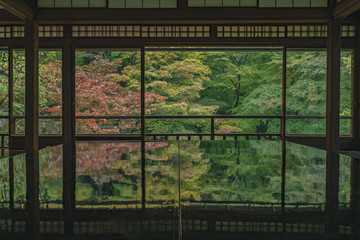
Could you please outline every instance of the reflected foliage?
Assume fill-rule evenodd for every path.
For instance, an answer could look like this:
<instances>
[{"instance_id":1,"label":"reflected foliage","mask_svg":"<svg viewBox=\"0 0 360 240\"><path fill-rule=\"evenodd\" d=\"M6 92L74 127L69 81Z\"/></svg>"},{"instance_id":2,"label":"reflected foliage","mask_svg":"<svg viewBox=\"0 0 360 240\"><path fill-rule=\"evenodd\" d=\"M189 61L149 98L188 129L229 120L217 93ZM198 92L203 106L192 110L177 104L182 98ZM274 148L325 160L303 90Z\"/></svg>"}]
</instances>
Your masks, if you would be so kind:
<instances>
[{"instance_id":1,"label":"reflected foliage","mask_svg":"<svg viewBox=\"0 0 360 240\"><path fill-rule=\"evenodd\" d=\"M260 141L250 140L248 141L190 141L146 142L146 151L145 184L147 207L176 207L179 197L183 205L198 204L226 204L279 207L281 202L281 141ZM77 143L76 164L76 195L77 207L106 207L110 208L135 207L141 207L141 142L89 143ZM325 201L326 171L325 165L326 155L325 151L292 143L286 143L286 175L285 202L287 207L319 207L323 209ZM40 201L42 207L55 208L61 207L62 201L62 191L63 171L62 146L48 147L40 151ZM15 192L14 199L17 207L24 207L26 196L26 176L25 155L20 155L13 158L14 168L14 184ZM350 201L350 175L351 161L349 157L341 156L340 164L339 201L347 207ZM0 177L1 190L0 198L3 208L9 201L9 159L0 159L1 166Z\"/></svg>"}]
</instances>

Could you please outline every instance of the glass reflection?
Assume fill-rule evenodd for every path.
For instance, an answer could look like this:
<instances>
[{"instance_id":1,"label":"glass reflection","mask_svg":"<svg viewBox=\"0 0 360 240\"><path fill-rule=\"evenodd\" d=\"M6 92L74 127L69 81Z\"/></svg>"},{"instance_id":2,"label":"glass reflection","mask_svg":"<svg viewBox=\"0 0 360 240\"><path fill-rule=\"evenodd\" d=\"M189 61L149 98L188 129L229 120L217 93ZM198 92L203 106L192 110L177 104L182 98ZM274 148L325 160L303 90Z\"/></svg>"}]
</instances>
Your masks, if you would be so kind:
<instances>
[{"instance_id":1,"label":"glass reflection","mask_svg":"<svg viewBox=\"0 0 360 240\"><path fill-rule=\"evenodd\" d=\"M63 150L62 146L55 146L43 149L39 151L39 174L40 172L39 193L40 207L45 208L62 208L63 181Z\"/></svg>"},{"instance_id":2,"label":"glass reflection","mask_svg":"<svg viewBox=\"0 0 360 240\"><path fill-rule=\"evenodd\" d=\"M320 207L324 210L325 204L326 178L326 151L292 143L287 143L286 168L286 188L285 192L286 196L285 200L287 207Z\"/></svg>"},{"instance_id":3,"label":"glass reflection","mask_svg":"<svg viewBox=\"0 0 360 240\"><path fill-rule=\"evenodd\" d=\"M181 188L182 200L184 204L188 203L209 204L228 204L260 206L268 206L279 205L281 200L281 146L280 142L242 141L204 141L200 142L183 142L180 157L182 166L181 169Z\"/></svg>"},{"instance_id":4,"label":"glass reflection","mask_svg":"<svg viewBox=\"0 0 360 240\"><path fill-rule=\"evenodd\" d=\"M25 154L21 154L13 157L14 169L14 208L25 208L26 198L26 158Z\"/></svg>"},{"instance_id":5,"label":"glass reflection","mask_svg":"<svg viewBox=\"0 0 360 240\"><path fill-rule=\"evenodd\" d=\"M97 207L120 208L138 208L141 204L141 163L140 142L130 142L128 143L78 143L76 153L76 205L80 208Z\"/></svg>"},{"instance_id":6,"label":"glass reflection","mask_svg":"<svg viewBox=\"0 0 360 240\"><path fill-rule=\"evenodd\" d=\"M181 236L185 238L195 231L205 232L210 231L250 231L246 224L256 211L262 214L258 221L266 222L267 230L282 231L284 226L282 220L273 220L274 216L281 214L282 197L285 193L285 213L289 215L296 207L306 212L318 214L317 231L323 232L323 212L326 202L325 190L326 184L326 151L292 143L286 143L285 191L281 192L282 180L282 141L267 141L249 140L247 141L181 141L147 142L145 146L145 185L142 185L141 150L141 142L77 142L76 147L76 175L72 180L76 186L75 195L76 210L72 214L73 234L98 234L105 230L110 234L123 234L132 239L151 232L163 232L168 237ZM63 183L64 179L63 146L56 146L40 150L40 190L39 199L42 210L40 214L49 218L56 212L47 210L63 209ZM26 160L24 154L12 157L12 165L9 158L0 159L0 208L5 211L9 209L12 196L14 200L14 208L18 210L25 209L26 197ZM347 211L353 198L351 179L355 179L353 169L354 159L341 154L340 159L339 193L340 211ZM54 221L59 222L58 231L63 233L63 218L54 214ZM10 172L13 172L14 195L10 194ZM342 231L350 230L350 225L344 221ZM142 209L143 188L145 188L145 209ZM230 216L243 219L231 221L225 220ZM310 224L309 228L315 227L303 219L304 224ZM97 220L106 227L98 227ZM308 228L300 225L298 229L306 230ZM47 229L47 223L41 223L43 228Z\"/></svg>"},{"instance_id":7,"label":"glass reflection","mask_svg":"<svg viewBox=\"0 0 360 240\"><path fill-rule=\"evenodd\" d=\"M0 160L0 208L9 208L10 206L10 180L9 163L9 159L7 158L3 158L1 159Z\"/></svg>"}]
</instances>

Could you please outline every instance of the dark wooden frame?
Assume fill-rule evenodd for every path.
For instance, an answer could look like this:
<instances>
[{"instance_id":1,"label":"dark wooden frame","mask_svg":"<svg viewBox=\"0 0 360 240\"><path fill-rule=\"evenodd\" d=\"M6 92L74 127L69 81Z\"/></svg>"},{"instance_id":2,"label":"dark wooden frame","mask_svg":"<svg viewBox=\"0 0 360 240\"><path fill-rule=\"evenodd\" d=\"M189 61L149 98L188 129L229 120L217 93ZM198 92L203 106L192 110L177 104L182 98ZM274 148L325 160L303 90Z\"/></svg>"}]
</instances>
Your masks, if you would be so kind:
<instances>
[{"instance_id":1,"label":"dark wooden frame","mask_svg":"<svg viewBox=\"0 0 360 240\"><path fill-rule=\"evenodd\" d=\"M193 42L194 40L189 41L188 43L184 43L183 40L179 43L179 39L153 39L154 42L161 41L156 44L151 42L146 44L147 39L139 39L134 41L129 45L128 40L119 38L110 39L105 42L103 38L86 38L87 44L82 42L86 39L71 38L71 25L64 25L64 38L56 38L52 39L46 38L40 39L40 46L44 48L58 48L70 44L74 49L83 48L89 48L93 46L92 48L101 48L103 49L112 46L111 48L122 48L123 45L128 48L138 48L145 45L154 47L163 46L177 46L181 47L192 46L201 46L226 47L230 48L236 46L267 46L291 48L324 48L326 45L326 40L322 38L294 38L282 39L264 38L257 39L244 38L241 42L235 43L233 41L239 38L231 39L217 38L203 39L204 42ZM11 48L20 48L24 44L23 39L12 39L15 40L11 45L5 38L4 42L0 40L0 44L7 45ZM342 46L346 48L354 48L356 45L356 38L343 38ZM300 116L285 116L288 119L303 118ZM325 118L321 116L307 116L310 118ZM19 117L15 116L10 122L12 122L11 126L14 126L13 121ZM11 146L17 145L21 146L20 142L17 142ZM354 115L353 124L355 127L356 120ZM242 116L241 118L252 117L250 116ZM216 133L212 130L212 136ZM171 117L178 118L177 116L169 116ZM146 118L151 118L151 116L146 116ZM227 118L233 116L223 116ZM22 137L20 136L15 138L18 139ZM208 116L211 118L216 116ZM117 118L123 118L125 117L115 117ZM42 118L49 118L47 117L39 117ZM128 140L128 137L123 138ZM350 146L345 147L350 149ZM138 137L134 136L135 138L139 139ZM95 136L90 138L94 139ZM213 120L211 120L213 125Z\"/></svg>"},{"instance_id":2,"label":"dark wooden frame","mask_svg":"<svg viewBox=\"0 0 360 240\"><path fill-rule=\"evenodd\" d=\"M40 46L49 47L63 47L64 68L63 91L63 134L64 152L69 160L64 162L64 171L71 180L64 180L64 209L65 232L71 234L73 228L69 222L72 218L74 197L73 193L74 163L75 124L74 95L74 50L79 47L101 47L122 48L126 47L141 48L142 67L141 76L141 113L142 169L145 173L145 95L144 89L145 79L145 46L154 45L225 45L273 45L282 46L284 56L286 56L286 49L292 47L322 47L327 46L328 54L327 107L327 129L326 133L327 167L326 208L325 220L327 232L337 232L339 224L338 193L340 137L339 133L340 77L340 53L341 49L340 20L360 9L360 3L356 0L344 0L336 6L336 0L329 0L329 7L324 9L274 9L188 8L185 0L178 0L179 8L170 10L166 9L121 9L113 10L89 9L85 10L65 9L37 9L36 14L32 8L25 6L21 0L0 0L0 4L22 19L26 19L25 27L26 39L1 39L0 44L9 46L9 61L12 61L12 48L26 46L26 107L25 148L27 152L27 187L27 192L33 194L27 194L27 228L34 238L38 236L39 212L38 200L39 162L37 151L39 146L38 125L38 68L37 64L39 44L38 29L38 22L34 21L34 17L42 24L90 24L94 23L113 24L124 23L147 24L160 24L165 22L169 24L211 24L211 37L207 39L134 39L130 42L126 39L89 39L71 38L70 31L70 25L66 25L65 38L40 40ZM260 23L328 23L328 32L327 45L324 39L314 39L307 41L300 39L251 39L241 38L219 39L214 35L216 24L236 24L245 22ZM343 46L350 46L354 48L353 119L353 145L357 146L360 140L359 113L359 31L357 28L357 37L353 40L343 40ZM283 103L281 129L281 134L283 145L283 156L285 152L286 126L286 83L282 99ZM1 20L8 23L17 23L22 21L3 13ZM12 65L9 64L9 89L12 95ZM9 116L9 134L13 133L14 126L12 122L13 112ZM211 118L211 139L215 139L214 124L215 118ZM283 87L286 82L286 57L283 64ZM358 186L358 177L352 175L352 186ZM282 171L282 179L285 178L285 161L283 158ZM143 188L142 201L145 208L145 189ZM282 207L284 211L284 192L282 197ZM141 184L145 185L145 176L143 175ZM9 99L9 110L12 106L12 99ZM353 167L358 173L358 167L355 163ZM71 92L69 98L67 90ZM282 184L282 190L286 189Z\"/></svg>"}]
</instances>

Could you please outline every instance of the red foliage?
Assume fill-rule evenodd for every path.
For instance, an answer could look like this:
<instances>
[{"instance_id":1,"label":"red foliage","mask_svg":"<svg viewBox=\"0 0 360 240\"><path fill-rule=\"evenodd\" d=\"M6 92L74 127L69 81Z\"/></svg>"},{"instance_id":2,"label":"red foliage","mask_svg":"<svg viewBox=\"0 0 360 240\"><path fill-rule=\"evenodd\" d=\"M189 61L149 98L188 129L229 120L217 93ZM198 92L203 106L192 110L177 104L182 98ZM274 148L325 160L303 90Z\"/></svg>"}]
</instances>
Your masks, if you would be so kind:
<instances>
[{"instance_id":1,"label":"red foliage","mask_svg":"<svg viewBox=\"0 0 360 240\"><path fill-rule=\"evenodd\" d=\"M88 175L99 185L106 182L116 181L121 182L124 175L129 175L140 176L141 164L141 143L139 142L95 143L78 143L76 147L76 172L77 176L84 175ZM41 160L41 173L50 178L57 178L62 176L63 162L62 145L44 149L43 148L41 156L45 156L45 158ZM147 152L155 149L167 147L169 143L165 142L145 142L145 148ZM123 172L119 172L120 168Z\"/></svg>"},{"instance_id":2,"label":"red foliage","mask_svg":"<svg viewBox=\"0 0 360 240\"><path fill-rule=\"evenodd\" d=\"M121 65L121 61L110 62L106 59L97 58L87 66L77 67L75 79L76 84L75 88L76 98L76 116L140 116L140 92L135 92L127 90L116 79L116 74ZM97 119L77 120L77 133L116 133L129 132L140 129L140 126L135 119L117 120ZM149 92L145 94L147 112L150 113L156 110L156 105L164 101L168 98L154 93ZM54 94L53 98L58 98L57 102L61 104L61 94L56 87L59 88L59 82L50 83L47 87L49 92ZM61 105L48 107L48 112L61 114L62 109Z\"/></svg>"}]
</instances>

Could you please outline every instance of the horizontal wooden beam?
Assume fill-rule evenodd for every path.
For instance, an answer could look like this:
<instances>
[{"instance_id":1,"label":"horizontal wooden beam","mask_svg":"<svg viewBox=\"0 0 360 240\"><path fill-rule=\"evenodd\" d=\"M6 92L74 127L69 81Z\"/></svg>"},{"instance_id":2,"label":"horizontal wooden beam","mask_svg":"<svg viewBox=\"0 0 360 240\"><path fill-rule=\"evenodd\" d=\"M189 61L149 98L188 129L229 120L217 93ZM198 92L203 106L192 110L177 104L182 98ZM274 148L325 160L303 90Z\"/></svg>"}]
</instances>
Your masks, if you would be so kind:
<instances>
[{"instance_id":1,"label":"horizontal wooden beam","mask_svg":"<svg viewBox=\"0 0 360 240\"><path fill-rule=\"evenodd\" d=\"M74 38L69 41L74 45L75 48L113 48L130 49L139 48L144 45L151 46L189 46L196 47L194 46L205 47L207 46L212 47L230 47L234 46L261 47L268 46L277 47L286 46L289 48L326 48L326 39L321 38L317 39L311 38L302 39L297 38L291 39L269 39L260 38L262 39L254 38L235 38L199 39L149 39L113 38L112 39L106 38L82 38ZM68 40L61 38L40 38L40 48L55 49L64 47L63 46ZM24 48L26 42L24 38L10 38L6 39L0 39L0 46L11 46L19 49ZM360 43L354 39L346 38L342 40L342 48L353 48Z\"/></svg>"},{"instance_id":2,"label":"horizontal wooden beam","mask_svg":"<svg viewBox=\"0 0 360 240\"><path fill-rule=\"evenodd\" d=\"M139 24L143 23L150 24L208 24L212 23L216 24L233 23L287 23L326 23L332 13L330 9L323 8L295 9L261 8L189 8L185 9L37 9L37 19L42 24L119 24L117 23Z\"/></svg>"},{"instance_id":3,"label":"horizontal wooden beam","mask_svg":"<svg viewBox=\"0 0 360 240\"><path fill-rule=\"evenodd\" d=\"M0 5L4 7L5 9L13 14L23 20L31 20L34 18L34 14L32 8L31 8L24 2L20 0L0 0Z\"/></svg>"},{"instance_id":4,"label":"horizontal wooden beam","mask_svg":"<svg viewBox=\"0 0 360 240\"><path fill-rule=\"evenodd\" d=\"M24 21L8 11L4 9L0 9L0 23L1 25L16 24L23 25L24 23Z\"/></svg>"},{"instance_id":5,"label":"horizontal wooden beam","mask_svg":"<svg viewBox=\"0 0 360 240\"><path fill-rule=\"evenodd\" d=\"M333 17L336 19L342 19L347 17L353 13L360 9L360 1L358 0L344 0L341 2L336 6L335 7L333 13Z\"/></svg>"}]
</instances>

